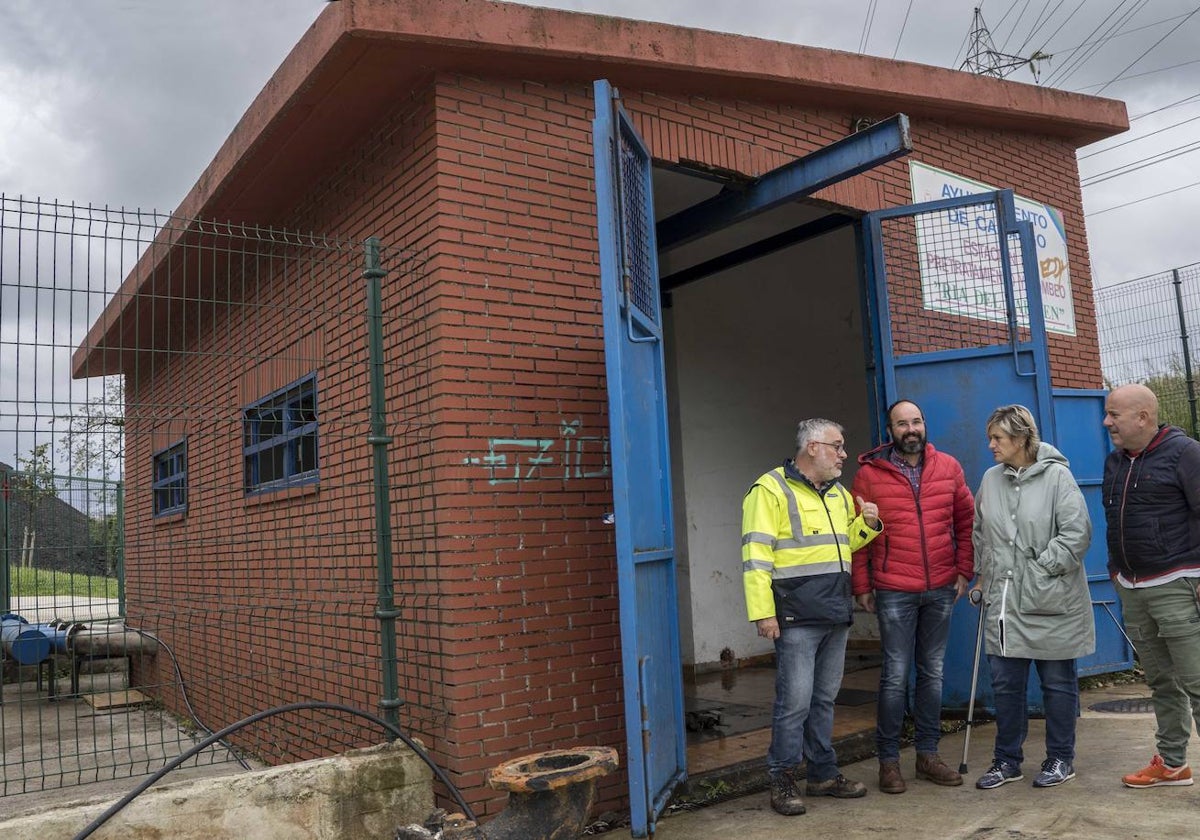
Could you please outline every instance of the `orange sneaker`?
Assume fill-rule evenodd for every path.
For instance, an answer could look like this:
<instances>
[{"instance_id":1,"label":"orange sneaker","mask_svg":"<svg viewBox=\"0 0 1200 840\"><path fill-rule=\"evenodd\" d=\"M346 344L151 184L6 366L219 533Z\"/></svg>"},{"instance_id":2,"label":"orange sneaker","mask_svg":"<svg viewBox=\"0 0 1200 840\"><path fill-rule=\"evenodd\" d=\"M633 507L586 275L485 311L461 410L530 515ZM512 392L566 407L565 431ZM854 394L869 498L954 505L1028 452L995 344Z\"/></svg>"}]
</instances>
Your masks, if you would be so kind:
<instances>
[{"instance_id":1,"label":"orange sneaker","mask_svg":"<svg viewBox=\"0 0 1200 840\"><path fill-rule=\"evenodd\" d=\"M1122 780L1125 785L1132 788L1146 788L1160 786L1187 786L1193 784L1192 772L1187 764L1177 768L1170 768L1164 762L1161 756L1155 755L1150 765L1134 773L1125 775Z\"/></svg>"}]
</instances>

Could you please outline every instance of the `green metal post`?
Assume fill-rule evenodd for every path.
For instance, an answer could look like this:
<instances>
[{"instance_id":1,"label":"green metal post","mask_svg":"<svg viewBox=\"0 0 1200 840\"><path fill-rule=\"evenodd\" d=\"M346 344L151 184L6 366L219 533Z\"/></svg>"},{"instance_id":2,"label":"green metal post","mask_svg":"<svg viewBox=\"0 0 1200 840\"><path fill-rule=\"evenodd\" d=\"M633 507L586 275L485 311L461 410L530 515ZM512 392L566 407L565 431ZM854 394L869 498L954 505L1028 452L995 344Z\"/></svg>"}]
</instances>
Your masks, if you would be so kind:
<instances>
[{"instance_id":1,"label":"green metal post","mask_svg":"<svg viewBox=\"0 0 1200 840\"><path fill-rule=\"evenodd\" d=\"M367 283L368 328L371 399L371 427L368 439L373 452L378 598L375 614L380 623L383 696L379 703L383 718L390 723L398 724L398 709L404 703L399 697L397 652L395 622L400 613L395 606L388 468L388 449L391 439L387 432L385 405L381 280L386 274L380 263L380 239L371 236L365 242L365 265L363 276Z\"/></svg>"},{"instance_id":2,"label":"green metal post","mask_svg":"<svg viewBox=\"0 0 1200 840\"><path fill-rule=\"evenodd\" d=\"M1182 292L1182 282L1179 269L1173 269L1173 278L1183 354L1185 380L1189 405L1190 421L1190 432L1193 439L1200 438L1200 426L1197 415L1197 400L1191 360L1189 339L1187 331Z\"/></svg>"},{"instance_id":3,"label":"green metal post","mask_svg":"<svg viewBox=\"0 0 1200 840\"><path fill-rule=\"evenodd\" d=\"M11 586L12 582L10 577L9 510L10 474L8 470L0 470L0 614L7 614L11 612Z\"/></svg>"},{"instance_id":4,"label":"green metal post","mask_svg":"<svg viewBox=\"0 0 1200 840\"><path fill-rule=\"evenodd\" d=\"M118 610L121 617L126 617L126 580L125 557L124 549L125 545L124 533L125 529L124 486L123 481L117 481L115 485L116 499L116 536L114 548L116 553L115 562L115 570L117 575L118 591Z\"/></svg>"}]
</instances>

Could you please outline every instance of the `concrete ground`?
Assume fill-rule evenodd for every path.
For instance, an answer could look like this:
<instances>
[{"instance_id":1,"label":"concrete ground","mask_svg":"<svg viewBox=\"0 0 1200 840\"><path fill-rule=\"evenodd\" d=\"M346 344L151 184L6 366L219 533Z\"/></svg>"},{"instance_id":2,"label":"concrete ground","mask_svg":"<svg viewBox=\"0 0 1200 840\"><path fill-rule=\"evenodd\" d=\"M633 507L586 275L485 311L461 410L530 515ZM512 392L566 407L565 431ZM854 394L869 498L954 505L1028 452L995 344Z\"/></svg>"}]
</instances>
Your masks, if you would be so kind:
<instances>
[{"instance_id":1,"label":"concrete ground","mask_svg":"<svg viewBox=\"0 0 1200 840\"><path fill-rule=\"evenodd\" d=\"M882 795L876 785L878 762L873 758L843 766L844 775L867 783L869 793L861 799L806 798L807 815L782 818L771 809L766 791L665 817L657 824L656 840L733 837L739 840L778 840L782 837L861 838L880 836L976 840L1097 840L1164 839L1192 836L1200 816L1200 786L1132 790L1121 785L1120 776L1146 765L1154 752L1155 721L1152 713L1108 713L1092 711L1087 707L1103 700L1149 696L1145 685L1126 685L1084 692L1077 734L1076 778L1056 788L1034 789L1030 784L1044 757L1044 722L1032 720L1026 745L1025 780L988 791L975 790L973 781L989 767L995 727L989 723L977 725L971 735L967 780L962 787L946 788L912 778L914 755L911 747L902 751L901 764L909 790L901 795ZM965 733L945 737L940 748L946 762L956 767L961 761ZM1193 766L1200 765L1200 739L1193 737L1191 752Z\"/></svg>"}]
</instances>

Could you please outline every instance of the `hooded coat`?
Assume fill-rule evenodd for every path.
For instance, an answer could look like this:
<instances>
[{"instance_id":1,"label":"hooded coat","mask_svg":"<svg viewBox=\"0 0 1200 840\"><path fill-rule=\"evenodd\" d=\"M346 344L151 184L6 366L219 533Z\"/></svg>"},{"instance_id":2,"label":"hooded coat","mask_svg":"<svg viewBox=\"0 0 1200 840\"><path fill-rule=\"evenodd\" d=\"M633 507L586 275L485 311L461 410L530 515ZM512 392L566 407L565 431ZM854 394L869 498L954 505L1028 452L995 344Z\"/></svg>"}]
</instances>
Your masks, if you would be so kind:
<instances>
[{"instance_id":1,"label":"hooded coat","mask_svg":"<svg viewBox=\"0 0 1200 840\"><path fill-rule=\"evenodd\" d=\"M1090 592L1083 563L1093 532L1084 497L1070 472L1068 460L1053 446L1042 441L1034 463L1021 471L1000 463L986 471L976 497L976 510L973 531L976 569L982 580L986 610L985 650L990 654L1029 659L1058 660L1079 658L1094 652L1095 634Z\"/></svg>"}]
</instances>

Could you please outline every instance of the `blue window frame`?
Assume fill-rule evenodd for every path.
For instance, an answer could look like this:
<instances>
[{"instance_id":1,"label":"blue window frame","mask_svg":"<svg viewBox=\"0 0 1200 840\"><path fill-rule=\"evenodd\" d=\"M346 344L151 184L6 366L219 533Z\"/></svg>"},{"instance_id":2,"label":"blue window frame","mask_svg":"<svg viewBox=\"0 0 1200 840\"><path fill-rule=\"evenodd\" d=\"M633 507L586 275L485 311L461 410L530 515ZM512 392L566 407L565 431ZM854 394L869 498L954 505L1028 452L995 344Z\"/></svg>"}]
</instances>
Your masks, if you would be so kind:
<instances>
[{"instance_id":1,"label":"blue window frame","mask_svg":"<svg viewBox=\"0 0 1200 840\"><path fill-rule=\"evenodd\" d=\"M154 516L182 513L187 509L187 461L186 439L173 444L153 455L153 479L152 483L153 511Z\"/></svg>"},{"instance_id":2,"label":"blue window frame","mask_svg":"<svg viewBox=\"0 0 1200 840\"><path fill-rule=\"evenodd\" d=\"M245 492L249 494L271 491L299 484L315 483L318 479L318 459L317 392L315 375L310 375L289 385L244 409L243 451Z\"/></svg>"}]
</instances>

